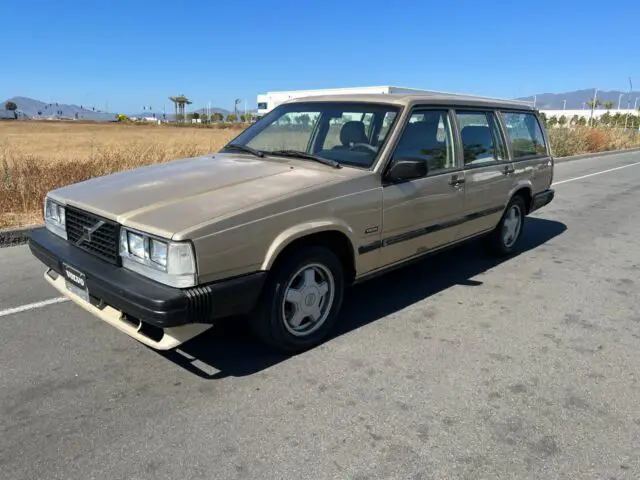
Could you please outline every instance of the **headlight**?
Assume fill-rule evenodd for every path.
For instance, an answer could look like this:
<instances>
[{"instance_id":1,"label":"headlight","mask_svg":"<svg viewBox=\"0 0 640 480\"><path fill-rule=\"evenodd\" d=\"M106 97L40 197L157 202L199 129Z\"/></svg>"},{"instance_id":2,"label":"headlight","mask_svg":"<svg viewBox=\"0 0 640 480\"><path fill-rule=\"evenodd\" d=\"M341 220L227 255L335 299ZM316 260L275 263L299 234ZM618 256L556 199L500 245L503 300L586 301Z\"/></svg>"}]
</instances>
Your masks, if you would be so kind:
<instances>
[{"instance_id":1,"label":"headlight","mask_svg":"<svg viewBox=\"0 0 640 480\"><path fill-rule=\"evenodd\" d=\"M143 236L132 232L127 232L127 243L128 247L127 251L132 255L141 259L145 259L145 240Z\"/></svg>"},{"instance_id":2,"label":"headlight","mask_svg":"<svg viewBox=\"0 0 640 480\"><path fill-rule=\"evenodd\" d=\"M195 258L192 246L189 242L174 242L131 230L122 227L120 235L120 255L124 267L161 283L178 288L196 286L196 269Z\"/></svg>"},{"instance_id":3,"label":"headlight","mask_svg":"<svg viewBox=\"0 0 640 480\"><path fill-rule=\"evenodd\" d=\"M164 267L167 267L168 243L154 239L150 239L150 257L151 261Z\"/></svg>"},{"instance_id":4,"label":"headlight","mask_svg":"<svg viewBox=\"0 0 640 480\"><path fill-rule=\"evenodd\" d=\"M66 225L65 207L47 197L45 200L44 209L44 219L46 228L53 233L67 240Z\"/></svg>"}]
</instances>

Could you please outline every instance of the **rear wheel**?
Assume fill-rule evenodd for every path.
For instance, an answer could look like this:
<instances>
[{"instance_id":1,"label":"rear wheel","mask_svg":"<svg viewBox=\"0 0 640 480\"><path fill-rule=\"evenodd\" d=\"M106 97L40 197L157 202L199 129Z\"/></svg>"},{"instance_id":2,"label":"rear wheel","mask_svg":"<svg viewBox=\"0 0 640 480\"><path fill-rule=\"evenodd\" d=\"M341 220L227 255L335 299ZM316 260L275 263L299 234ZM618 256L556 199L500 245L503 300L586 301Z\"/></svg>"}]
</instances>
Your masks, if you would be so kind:
<instances>
[{"instance_id":1,"label":"rear wheel","mask_svg":"<svg viewBox=\"0 0 640 480\"><path fill-rule=\"evenodd\" d=\"M492 253L499 256L506 256L510 254L515 250L523 232L526 213L525 203L521 195L517 195L512 198L496 228L489 235L486 240L487 246Z\"/></svg>"},{"instance_id":2,"label":"rear wheel","mask_svg":"<svg viewBox=\"0 0 640 480\"><path fill-rule=\"evenodd\" d=\"M344 286L344 277L342 265L336 255L325 247L306 247L292 252L279 262L270 274L255 312L251 315L250 322L253 332L265 343L280 350L291 352L299 352L314 347L324 340L334 325L342 303Z\"/></svg>"}]
</instances>

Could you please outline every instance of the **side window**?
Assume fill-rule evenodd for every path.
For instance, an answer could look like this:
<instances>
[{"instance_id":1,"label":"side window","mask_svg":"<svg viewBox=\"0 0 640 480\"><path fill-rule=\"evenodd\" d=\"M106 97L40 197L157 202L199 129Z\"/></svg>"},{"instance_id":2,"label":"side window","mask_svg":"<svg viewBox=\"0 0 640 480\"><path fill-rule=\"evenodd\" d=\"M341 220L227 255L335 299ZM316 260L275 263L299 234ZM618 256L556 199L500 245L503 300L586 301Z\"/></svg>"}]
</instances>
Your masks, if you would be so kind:
<instances>
[{"instance_id":1,"label":"side window","mask_svg":"<svg viewBox=\"0 0 640 480\"><path fill-rule=\"evenodd\" d=\"M503 117L507 132L507 135L512 149L514 159L531 156L546 155L547 152L542 131L538 121L535 115L530 113L508 112L503 112Z\"/></svg>"},{"instance_id":2,"label":"side window","mask_svg":"<svg viewBox=\"0 0 640 480\"><path fill-rule=\"evenodd\" d=\"M400 158L426 159L428 164L428 176L456 168L456 164L452 144L452 133L447 110L416 110L412 114L398 142L393 156L394 160Z\"/></svg>"},{"instance_id":3,"label":"side window","mask_svg":"<svg viewBox=\"0 0 640 480\"><path fill-rule=\"evenodd\" d=\"M480 165L499 161L503 161L507 159L506 150L497 119L493 112L464 111L457 111L456 116L460 131L463 148L465 165Z\"/></svg>"}]
</instances>

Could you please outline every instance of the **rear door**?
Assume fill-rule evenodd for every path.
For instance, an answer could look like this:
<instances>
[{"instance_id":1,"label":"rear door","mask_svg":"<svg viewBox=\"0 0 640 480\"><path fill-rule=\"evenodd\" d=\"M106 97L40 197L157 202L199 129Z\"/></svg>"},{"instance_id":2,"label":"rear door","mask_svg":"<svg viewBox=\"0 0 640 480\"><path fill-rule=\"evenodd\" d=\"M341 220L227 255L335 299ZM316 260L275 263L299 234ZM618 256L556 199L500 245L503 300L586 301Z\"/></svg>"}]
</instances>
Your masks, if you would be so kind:
<instances>
[{"instance_id":1,"label":"rear door","mask_svg":"<svg viewBox=\"0 0 640 480\"><path fill-rule=\"evenodd\" d=\"M491 109L482 110L472 109L456 109L456 121L463 149L465 182L465 195L463 211L464 218L458 233L458 239L463 239L493 228L499 221L508 200L513 184L513 166L509 160L503 133L496 112Z\"/></svg>"},{"instance_id":2,"label":"rear door","mask_svg":"<svg viewBox=\"0 0 640 480\"><path fill-rule=\"evenodd\" d=\"M455 241L464 198L464 175L456 161L451 112L447 109L433 109L417 107L413 110L396 147L389 166L399 159L425 159L428 164L428 172L426 177L400 183L383 185L383 220L382 265L386 266L424 253Z\"/></svg>"}]
</instances>

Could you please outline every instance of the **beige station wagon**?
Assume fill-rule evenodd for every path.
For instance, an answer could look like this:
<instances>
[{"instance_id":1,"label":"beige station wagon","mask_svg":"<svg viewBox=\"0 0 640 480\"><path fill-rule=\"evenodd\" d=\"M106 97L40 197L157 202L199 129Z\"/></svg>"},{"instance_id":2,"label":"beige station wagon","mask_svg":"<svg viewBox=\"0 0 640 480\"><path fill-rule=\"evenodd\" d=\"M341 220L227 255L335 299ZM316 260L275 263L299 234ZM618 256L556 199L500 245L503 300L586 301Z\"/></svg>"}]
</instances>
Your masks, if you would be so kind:
<instances>
[{"instance_id":1,"label":"beige station wagon","mask_svg":"<svg viewBox=\"0 0 640 480\"><path fill-rule=\"evenodd\" d=\"M99 177L50 192L45 200L45 227L31 233L30 249L48 268L45 279L81 307L143 343L157 349L171 349L196 336L223 318L244 318L260 339L279 349L296 353L324 341L337 321L346 287L424 256L481 236L494 254L510 255L522 236L526 215L552 201L553 158L537 111L521 102L442 94L406 95L381 94L313 97L293 100L278 106L216 153Z\"/></svg>"}]
</instances>

